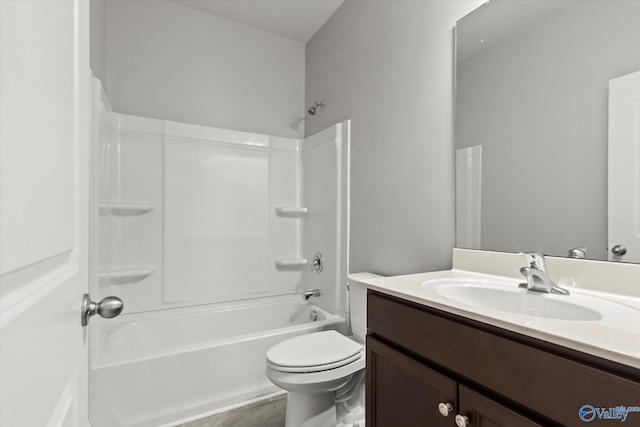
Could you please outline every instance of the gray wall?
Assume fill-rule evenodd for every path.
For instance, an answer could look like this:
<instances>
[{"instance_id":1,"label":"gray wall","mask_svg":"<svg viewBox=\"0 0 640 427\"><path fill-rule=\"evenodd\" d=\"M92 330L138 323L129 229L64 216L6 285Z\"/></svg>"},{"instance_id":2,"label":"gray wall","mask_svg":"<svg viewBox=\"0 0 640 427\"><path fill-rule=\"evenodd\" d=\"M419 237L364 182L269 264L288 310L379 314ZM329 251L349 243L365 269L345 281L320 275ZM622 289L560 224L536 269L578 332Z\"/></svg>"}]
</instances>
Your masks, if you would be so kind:
<instances>
[{"instance_id":1,"label":"gray wall","mask_svg":"<svg viewBox=\"0 0 640 427\"><path fill-rule=\"evenodd\" d=\"M165 0L119 0L106 2L106 81L107 93L115 111L121 113L287 137L301 138L304 132L304 44L253 28Z\"/></svg>"},{"instance_id":2,"label":"gray wall","mask_svg":"<svg viewBox=\"0 0 640 427\"><path fill-rule=\"evenodd\" d=\"M607 260L607 172L608 80L640 69L640 2L576 1L564 6L528 28L492 47L458 64L458 107L456 143L459 147L483 145L481 249L505 251L538 251L551 255L564 256L571 247L588 246L587 258Z\"/></svg>"},{"instance_id":3,"label":"gray wall","mask_svg":"<svg viewBox=\"0 0 640 427\"><path fill-rule=\"evenodd\" d=\"M310 135L344 119L351 119L351 219L350 272L368 271L387 275L446 269L451 267L451 253L454 242L454 205L452 125L453 29L457 20L479 5L482 1L365 1L347 0L308 43L306 51L306 107L316 100L326 101L327 107L306 118L306 134Z\"/></svg>"}]
</instances>

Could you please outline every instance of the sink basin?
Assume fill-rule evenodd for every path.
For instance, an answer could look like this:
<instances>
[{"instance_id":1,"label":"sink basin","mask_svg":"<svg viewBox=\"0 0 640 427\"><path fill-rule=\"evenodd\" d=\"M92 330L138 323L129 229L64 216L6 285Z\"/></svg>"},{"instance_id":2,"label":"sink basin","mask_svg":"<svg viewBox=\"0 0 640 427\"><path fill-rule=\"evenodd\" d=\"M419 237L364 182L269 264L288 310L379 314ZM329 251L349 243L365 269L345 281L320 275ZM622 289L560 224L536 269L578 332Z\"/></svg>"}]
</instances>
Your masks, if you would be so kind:
<instances>
[{"instance_id":1,"label":"sink basin","mask_svg":"<svg viewBox=\"0 0 640 427\"><path fill-rule=\"evenodd\" d=\"M473 306L517 314L553 319L577 321L596 321L602 319L604 310L616 310L622 309L633 310L627 307L597 298L577 294L565 295L547 294L519 288L517 282L469 278L449 278L429 280L423 283L422 287L448 299Z\"/></svg>"}]
</instances>

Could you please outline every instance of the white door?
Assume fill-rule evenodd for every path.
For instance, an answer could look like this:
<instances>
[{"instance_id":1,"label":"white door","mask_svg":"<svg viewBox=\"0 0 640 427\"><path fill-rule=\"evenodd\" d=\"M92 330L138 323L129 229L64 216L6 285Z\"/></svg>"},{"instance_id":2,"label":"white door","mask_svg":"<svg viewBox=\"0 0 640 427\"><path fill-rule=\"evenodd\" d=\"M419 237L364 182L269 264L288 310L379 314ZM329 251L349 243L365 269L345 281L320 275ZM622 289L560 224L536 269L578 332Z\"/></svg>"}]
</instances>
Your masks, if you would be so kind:
<instances>
[{"instance_id":1,"label":"white door","mask_svg":"<svg viewBox=\"0 0 640 427\"><path fill-rule=\"evenodd\" d=\"M0 373L0 425L7 427L87 426L87 361L86 332L80 321L80 304L88 284L89 150L89 101L90 95L88 2L81 0L0 0Z\"/></svg>"},{"instance_id":2,"label":"white door","mask_svg":"<svg viewBox=\"0 0 640 427\"><path fill-rule=\"evenodd\" d=\"M608 185L609 201L608 221L609 225L608 234L609 260L639 263L640 259L640 71L614 79L609 82L609 124Z\"/></svg>"}]
</instances>

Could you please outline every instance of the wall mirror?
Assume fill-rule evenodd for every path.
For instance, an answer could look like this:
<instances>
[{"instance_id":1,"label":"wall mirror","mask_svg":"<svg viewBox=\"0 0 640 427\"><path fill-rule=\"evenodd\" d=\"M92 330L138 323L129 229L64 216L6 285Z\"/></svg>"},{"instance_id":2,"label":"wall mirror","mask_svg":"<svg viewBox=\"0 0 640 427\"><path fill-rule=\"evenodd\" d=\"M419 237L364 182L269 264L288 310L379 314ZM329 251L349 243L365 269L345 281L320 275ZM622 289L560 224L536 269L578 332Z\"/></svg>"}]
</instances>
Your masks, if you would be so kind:
<instances>
[{"instance_id":1,"label":"wall mirror","mask_svg":"<svg viewBox=\"0 0 640 427\"><path fill-rule=\"evenodd\" d=\"M495 0L485 4L458 21L456 29L456 78L455 119L457 226L456 247L510 252L535 251L554 256L566 256L570 248L586 248L586 259L640 262L640 250L631 250L624 256L611 254L612 243L608 241L608 224L613 218L608 209L609 171L624 168L615 164L608 166L609 129L609 81L633 74L640 75L640 1L596 0L591 1ZM616 210L630 217L636 235L628 238L639 241L640 157L639 153L632 179L635 195L626 195L635 206ZM637 134L635 154L640 152ZM640 119L640 113L636 113L636 124Z\"/></svg>"}]
</instances>

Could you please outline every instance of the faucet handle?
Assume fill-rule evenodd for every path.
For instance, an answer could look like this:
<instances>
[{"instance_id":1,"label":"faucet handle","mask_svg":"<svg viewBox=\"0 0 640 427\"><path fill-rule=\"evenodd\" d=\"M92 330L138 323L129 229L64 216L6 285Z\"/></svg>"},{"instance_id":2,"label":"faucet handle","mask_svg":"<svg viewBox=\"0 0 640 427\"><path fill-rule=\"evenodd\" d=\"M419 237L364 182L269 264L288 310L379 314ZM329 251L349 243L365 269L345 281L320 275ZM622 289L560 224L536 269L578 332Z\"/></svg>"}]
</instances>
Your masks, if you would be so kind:
<instances>
[{"instance_id":1,"label":"faucet handle","mask_svg":"<svg viewBox=\"0 0 640 427\"><path fill-rule=\"evenodd\" d=\"M547 272L546 265L546 261L544 255L539 253L533 253L519 252L520 255L524 256L526 262L528 267L535 268L541 271Z\"/></svg>"}]
</instances>

